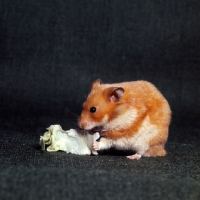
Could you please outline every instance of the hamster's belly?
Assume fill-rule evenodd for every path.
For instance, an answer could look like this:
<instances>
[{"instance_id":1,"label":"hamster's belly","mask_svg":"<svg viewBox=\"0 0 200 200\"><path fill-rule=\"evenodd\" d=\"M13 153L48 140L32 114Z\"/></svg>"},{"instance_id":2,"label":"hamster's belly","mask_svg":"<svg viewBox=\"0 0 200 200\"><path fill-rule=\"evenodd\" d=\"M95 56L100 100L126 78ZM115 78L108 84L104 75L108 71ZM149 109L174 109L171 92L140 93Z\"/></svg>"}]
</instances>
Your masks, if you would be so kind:
<instances>
[{"instance_id":1,"label":"hamster's belly","mask_svg":"<svg viewBox=\"0 0 200 200\"><path fill-rule=\"evenodd\" d=\"M120 138L114 141L113 142L113 146L117 148L117 149L128 150L130 149L139 152L144 152L149 148L149 144L150 140L154 138L158 133L159 131L156 125L151 124L149 117L146 117L144 121L136 134L135 132L132 137L126 137Z\"/></svg>"}]
</instances>

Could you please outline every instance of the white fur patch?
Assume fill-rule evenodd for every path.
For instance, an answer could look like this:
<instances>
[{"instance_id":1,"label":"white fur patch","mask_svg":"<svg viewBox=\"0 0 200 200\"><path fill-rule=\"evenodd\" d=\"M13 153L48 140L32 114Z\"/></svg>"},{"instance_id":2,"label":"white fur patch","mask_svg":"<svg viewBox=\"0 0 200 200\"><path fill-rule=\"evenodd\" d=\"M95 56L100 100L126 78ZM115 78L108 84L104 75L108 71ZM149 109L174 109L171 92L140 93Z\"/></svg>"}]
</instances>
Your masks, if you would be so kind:
<instances>
[{"instance_id":1,"label":"white fur patch","mask_svg":"<svg viewBox=\"0 0 200 200\"><path fill-rule=\"evenodd\" d=\"M94 128L94 127L103 126L106 122L107 124L108 119L108 115L105 115L102 121L103 122L93 122L95 121L91 122L88 122L85 128L86 130L90 130Z\"/></svg>"},{"instance_id":2,"label":"white fur patch","mask_svg":"<svg viewBox=\"0 0 200 200\"><path fill-rule=\"evenodd\" d=\"M158 134L158 130L157 127L150 122L149 117L147 117L144 121L141 127L136 135L131 138L121 138L115 141L112 141L112 146L114 146L119 149L131 149L135 150L138 154L142 155L148 150L149 146L149 142L152 138Z\"/></svg>"},{"instance_id":3,"label":"white fur patch","mask_svg":"<svg viewBox=\"0 0 200 200\"><path fill-rule=\"evenodd\" d=\"M128 128L132 123L133 125L133 123L137 116L137 110L135 109L131 109L129 110L124 113L119 115L118 117L111 121L106 124L105 125L104 127L106 131L109 130L119 130L123 128Z\"/></svg>"},{"instance_id":4,"label":"white fur patch","mask_svg":"<svg viewBox=\"0 0 200 200\"><path fill-rule=\"evenodd\" d=\"M98 126L99 124L100 123L92 122L87 122L86 126L84 128L85 130L89 130L93 129L93 128Z\"/></svg>"}]
</instances>

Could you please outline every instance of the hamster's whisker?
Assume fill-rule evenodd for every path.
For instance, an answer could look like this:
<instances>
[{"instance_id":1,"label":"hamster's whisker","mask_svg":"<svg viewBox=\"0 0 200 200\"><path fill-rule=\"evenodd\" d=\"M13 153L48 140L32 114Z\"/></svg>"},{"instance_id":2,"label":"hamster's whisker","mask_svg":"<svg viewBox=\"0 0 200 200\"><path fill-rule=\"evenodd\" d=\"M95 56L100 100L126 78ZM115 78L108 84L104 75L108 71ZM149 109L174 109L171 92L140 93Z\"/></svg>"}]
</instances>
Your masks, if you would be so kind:
<instances>
[{"instance_id":1,"label":"hamster's whisker","mask_svg":"<svg viewBox=\"0 0 200 200\"><path fill-rule=\"evenodd\" d=\"M78 118L79 116L74 113L67 108L66 109L67 111L72 114L76 117Z\"/></svg>"}]
</instances>

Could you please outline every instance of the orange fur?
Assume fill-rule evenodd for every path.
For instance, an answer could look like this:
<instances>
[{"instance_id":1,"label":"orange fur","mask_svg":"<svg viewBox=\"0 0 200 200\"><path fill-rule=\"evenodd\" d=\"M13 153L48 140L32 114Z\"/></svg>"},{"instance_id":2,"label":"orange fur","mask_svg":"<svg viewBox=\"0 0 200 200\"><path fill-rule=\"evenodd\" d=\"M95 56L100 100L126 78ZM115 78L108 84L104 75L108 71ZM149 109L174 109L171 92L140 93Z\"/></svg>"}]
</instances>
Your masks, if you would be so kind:
<instances>
[{"instance_id":1,"label":"orange fur","mask_svg":"<svg viewBox=\"0 0 200 200\"><path fill-rule=\"evenodd\" d=\"M114 84L103 84L98 80L92 84L91 91L83 105L83 109L79 119L79 125L81 128L90 130L96 127L102 127L101 137L104 137L104 142L106 138L109 144L103 142L96 143L100 150L112 146L123 149L132 149L143 156L164 156L166 153L164 146L168 137L168 128L170 123L171 115L170 107L167 101L152 83L144 81L140 81L126 82ZM97 110L94 112L89 111L93 106Z\"/></svg>"}]
</instances>

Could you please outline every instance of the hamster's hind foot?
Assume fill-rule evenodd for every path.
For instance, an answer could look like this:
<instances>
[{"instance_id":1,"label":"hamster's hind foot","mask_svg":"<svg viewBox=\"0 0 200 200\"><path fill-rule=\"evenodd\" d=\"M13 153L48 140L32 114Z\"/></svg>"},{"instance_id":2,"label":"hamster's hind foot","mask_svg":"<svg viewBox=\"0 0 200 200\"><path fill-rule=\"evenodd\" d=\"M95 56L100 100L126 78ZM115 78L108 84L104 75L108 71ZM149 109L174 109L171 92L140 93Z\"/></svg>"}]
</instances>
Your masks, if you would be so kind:
<instances>
[{"instance_id":1,"label":"hamster's hind foot","mask_svg":"<svg viewBox=\"0 0 200 200\"><path fill-rule=\"evenodd\" d=\"M139 160L141 157L141 155L137 154L133 154L135 155L125 156L129 159L134 160Z\"/></svg>"}]
</instances>

